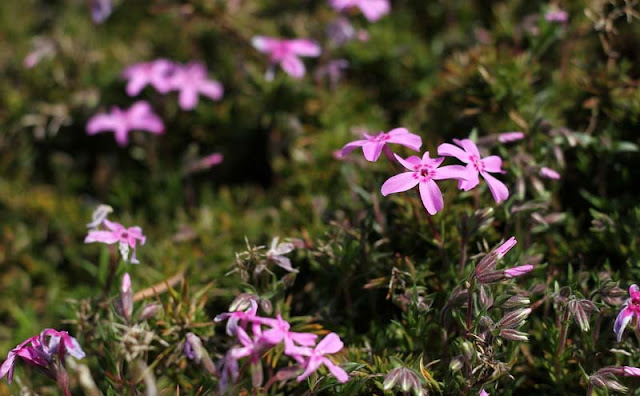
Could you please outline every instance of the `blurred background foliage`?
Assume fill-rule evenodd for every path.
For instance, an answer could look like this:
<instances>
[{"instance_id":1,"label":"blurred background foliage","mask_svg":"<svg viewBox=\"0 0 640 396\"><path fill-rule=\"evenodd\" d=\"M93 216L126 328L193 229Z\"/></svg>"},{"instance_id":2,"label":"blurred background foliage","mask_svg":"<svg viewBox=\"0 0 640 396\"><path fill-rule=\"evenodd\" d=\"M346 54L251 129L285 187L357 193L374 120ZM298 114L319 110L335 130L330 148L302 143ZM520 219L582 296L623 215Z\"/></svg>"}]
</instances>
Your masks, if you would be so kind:
<instances>
[{"instance_id":1,"label":"blurred background foliage","mask_svg":"<svg viewBox=\"0 0 640 396\"><path fill-rule=\"evenodd\" d=\"M393 368L389 355L415 368L421 353L426 362L444 359L435 376L445 382L448 357L439 355L438 315L414 312L398 303L419 286L439 308L462 279L457 271L463 224L478 208L495 207L490 226L468 236L469 256L515 234L520 258L542 254L544 264L519 284L523 290L541 285L551 294L555 281L585 295L607 276L624 287L639 280L640 164L638 157L640 109L640 27L636 2L593 0L548 2L516 0L395 0L390 15L372 25L356 11L345 16L369 38L338 43L326 31L339 15L323 0L166 0L114 1L114 13L101 25L92 22L86 0L24 0L0 2L0 352L47 327L65 328L78 310L70 301L94 297L101 286L95 275L103 247L81 243L94 206L103 202L116 209L111 218L126 225L141 225L149 241L137 252L142 265L129 267L136 289L142 289L184 271L191 291L213 284L198 315L203 322L226 310L233 296L250 288L235 275L225 276L233 267L235 252L245 250L246 244L267 245L274 236L300 238L306 245L292 256L300 272L289 290L273 297L274 305L340 333L349 349L345 361L364 363L372 375L337 393L383 394L375 375ZM445 210L430 220L410 194L382 198L378 187L395 172L380 163L367 163L358 152L338 161L333 152L358 136L354 128L386 131L401 125L422 136L425 148L433 154L440 143L473 134L477 139L501 132L522 130L527 140L490 149L504 158L507 172L503 177L513 196L497 207L484 186L479 193L456 193L454 183L445 184ZM137 99L126 97L121 73L127 65L162 57L181 62L200 60L207 64L210 76L224 83L225 96L219 103L203 98L193 112L180 111L175 94L161 95L147 87L141 95L165 121L166 133L160 137L135 131L128 147L118 147L111 133L87 136L84 129L89 116L114 106L127 107ZM520 352L511 375L494 394L583 394L584 375L617 360L608 351L615 341L611 330L615 308L602 315L602 337L596 345L584 346L576 340L567 356L554 357L554 324L549 301L540 296L546 308L534 313L528 327L532 342ZM278 71L273 82L264 81L268 59L249 45L253 35L314 38L325 49L319 59L306 59L307 75L300 82ZM212 152L224 153L223 164L196 174L183 173L190 161ZM201 375L184 369L184 364L167 364L166 390ZM331 81L323 71L335 59L346 59L350 64L338 81ZM568 23L549 23L543 16L554 5L569 12ZM538 178L540 165L556 169L563 175L559 182ZM388 288L395 270L409 272L401 291ZM25 68L23 58L38 48L45 55L33 68ZM188 320L170 335L177 341L190 329ZM636 351L624 364L640 364L640 356ZM213 325L200 334L213 337Z\"/></svg>"}]
</instances>

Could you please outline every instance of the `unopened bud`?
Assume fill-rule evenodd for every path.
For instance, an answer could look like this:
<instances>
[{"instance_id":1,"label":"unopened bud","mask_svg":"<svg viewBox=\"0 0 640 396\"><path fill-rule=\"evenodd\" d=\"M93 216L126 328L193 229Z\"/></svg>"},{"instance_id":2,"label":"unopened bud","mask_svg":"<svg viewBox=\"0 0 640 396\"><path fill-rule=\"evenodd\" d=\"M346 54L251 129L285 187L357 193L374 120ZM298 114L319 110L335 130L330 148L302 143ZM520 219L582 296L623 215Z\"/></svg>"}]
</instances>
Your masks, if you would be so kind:
<instances>
[{"instance_id":1,"label":"unopened bud","mask_svg":"<svg viewBox=\"0 0 640 396\"><path fill-rule=\"evenodd\" d=\"M477 279L479 283L484 284L494 283L503 280L507 279L505 275L504 271L500 270L496 271L490 271L482 273L477 275Z\"/></svg>"},{"instance_id":2,"label":"unopened bud","mask_svg":"<svg viewBox=\"0 0 640 396\"><path fill-rule=\"evenodd\" d=\"M506 309L510 309L521 308L526 307L530 305L530 300L527 296L521 295L516 295L511 297L506 301L503 303L502 308Z\"/></svg>"},{"instance_id":3,"label":"unopened bud","mask_svg":"<svg viewBox=\"0 0 640 396\"><path fill-rule=\"evenodd\" d=\"M163 307L159 304L155 303L151 303L151 304L146 305L142 310L140 314L140 320L144 321L149 319L157 315L158 313L162 308Z\"/></svg>"},{"instance_id":4,"label":"unopened bud","mask_svg":"<svg viewBox=\"0 0 640 396\"><path fill-rule=\"evenodd\" d=\"M133 310L133 292L131 286L131 282L129 274L125 273L122 280L120 291L120 298L116 301L115 306L118 313L124 317L127 322L131 321L131 317Z\"/></svg>"},{"instance_id":5,"label":"unopened bud","mask_svg":"<svg viewBox=\"0 0 640 396\"><path fill-rule=\"evenodd\" d=\"M257 302L258 298L256 295L247 293L242 293L235 298L230 305L229 310L231 312L240 311L244 311L252 307L252 302L253 301Z\"/></svg>"},{"instance_id":6,"label":"unopened bud","mask_svg":"<svg viewBox=\"0 0 640 396\"><path fill-rule=\"evenodd\" d=\"M202 342L199 337L197 337L194 333L190 332L186 334L184 346L184 354L191 360L195 361L196 363L200 363L203 355L202 350L203 352L203 347Z\"/></svg>"},{"instance_id":7,"label":"unopened bud","mask_svg":"<svg viewBox=\"0 0 640 396\"><path fill-rule=\"evenodd\" d=\"M501 337L507 340L514 341L527 342L528 340L528 334L514 329L506 328L508 329L502 329L499 333Z\"/></svg>"},{"instance_id":8,"label":"unopened bud","mask_svg":"<svg viewBox=\"0 0 640 396\"><path fill-rule=\"evenodd\" d=\"M506 241L494 250L497 254L497 258L500 259L516 245L517 241L515 237L511 237Z\"/></svg>"},{"instance_id":9,"label":"unopened bud","mask_svg":"<svg viewBox=\"0 0 640 396\"><path fill-rule=\"evenodd\" d=\"M478 277L488 272L492 271L495 267L497 263L497 253L491 252L486 255L480 260L476 266L474 273L476 277Z\"/></svg>"},{"instance_id":10,"label":"unopened bud","mask_svg":"<svg viewBox=\"0 0 640 396\"><path fill-rule=\"evenodd\" d=\"M522 325L531 312L531 308L526 308L524 309L520 309L509 312L496 324L496 327L500 329L511 328L516 328Z\"/></svg>"},{"instance_id":11,"label":"unopened bud","mask_svg":"<svg viewBox=\"0 0 640 396\"><path fill-rule=\"evenodd\" d=\"M450 362L449 367L450 370L455 372L461 370L464 365L462 358L458 356L458 357L455 358Z\"/></svg>"},{"instance_id":12,"label":"unopened bud","mask_svg":"<svg viewBox=\"0 0 640 396\"><path fill-rule=\"evenodd\" d=\"M480 305L486 310L488 310L493 305L494 301L492 296L490 290L484 286L480 285L479 301Z\"/></svg>"},{"instance_id":13,"label":"unopened bud","mask_svg":"<svg viewBox=\"0 0 640 396\"><path fill-rule=\"evenodd\" d=\"M533 270L534 269L533 265L521 265L523 266L518 266L510 268L504 271L506 278L512 278L521 276Z\"/></svg>"}]
</instances>

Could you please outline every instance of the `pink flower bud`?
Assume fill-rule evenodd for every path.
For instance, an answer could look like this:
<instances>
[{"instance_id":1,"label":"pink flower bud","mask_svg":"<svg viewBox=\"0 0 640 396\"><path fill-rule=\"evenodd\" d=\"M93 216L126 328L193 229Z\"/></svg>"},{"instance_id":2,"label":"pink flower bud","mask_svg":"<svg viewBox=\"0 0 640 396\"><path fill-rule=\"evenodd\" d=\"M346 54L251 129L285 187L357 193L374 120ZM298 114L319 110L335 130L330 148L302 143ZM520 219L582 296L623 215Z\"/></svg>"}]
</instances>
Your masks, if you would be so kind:
<instances>
[{"instance_id":1,"label":"pink flower bud","mask_svg":"<svg viewBox=\"0 0 640 396\"><path fill-rule=\"evenodd\" d=\"M550 168L544 167L542 167L539 172L540 176L546 178L555 180L559 180L561 178L560 174L556 171Z\"/></svg>"},{"instance_id":2,"label":"pink flower bud","mask_svg":"<svg viewBox=\"0 0 640 396\"><path fill-rule=\"evenodd\" d=\"M534 269L533 265L521 265L523 266L519 266L508 269L504 271L506 277L508 278L512 278L520 276L525 274L529 272Z\"/></svg>"},{"instance_id":3,"label":"pink flower bud","mask_svg":"<svg viewBox=\"0 0 640 396\"><path fill-rule=\"evenodd\" d=\"M524 139L525 135L523 132L508 132L504 133L500 133L498 136L498 141L502 143L505 143L517 141Z\"/></svg>"},{"instance_id":4,"label":"pink flower bud","mask_svg":"<svg viewBox=\"0 0 640 396\"><path fill-rule=\"evenodd\" d=\"M506 253L510 251L513 246L518 242L515 238L516 237L511 237L505 242L497 248L496 247L495 251L497 254L498 259L503 258Z\"/></svg>"}]
</instances>

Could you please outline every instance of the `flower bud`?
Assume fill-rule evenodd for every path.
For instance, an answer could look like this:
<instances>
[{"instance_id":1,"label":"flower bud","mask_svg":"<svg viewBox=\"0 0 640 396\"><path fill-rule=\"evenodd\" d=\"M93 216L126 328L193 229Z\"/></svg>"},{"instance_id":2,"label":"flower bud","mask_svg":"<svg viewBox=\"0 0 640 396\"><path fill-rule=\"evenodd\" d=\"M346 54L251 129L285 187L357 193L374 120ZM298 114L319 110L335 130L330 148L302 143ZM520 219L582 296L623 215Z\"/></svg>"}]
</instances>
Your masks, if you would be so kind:
<instances>
[{"instance_id":1,"label":"flower bud","mask_svg":"<svg viewBox=\"0 0 640 396\"><path fill-rule=\"evenodd\" d=\"M131 286L131 282L129 274L125 273L123 276L120 291L120 298L116 301L115 306L117 312L124 317L124 318L128 323L131 319L131 317L133 310L133 292Z\"/></svg>"},{"instance_id":2,"label":"flower bud","mask_svg":"<svg viewBox=\"0 0 640 396\"><path fill-rule=\"evenodd\" d=\"M190 332L186 334L184 346L184 354L191 360L195 361L196 363L200 363L203 353L202 354L203 347L202 343L199 337L197 337L194 333Z\"/></svg>"},{"instance_id":3,"label":"flower bud","mask_svg":"<svg viewBox=\"0 0 640 396\"><path fill-rule=\"evenodd\" d=\"M516 328L522 325L531 312L531 308L526 308L524 309L520 309L509 312L496 324L496 328L502 329L509 328Z\"/></svg>"},{"instance_id":4,"label":"flower bud","mask_svg":"<svg viewBox=\"0 0 640 396\"><path fill-rule=\"evenodd\" d=\"M142 310L140 314L140 320L143 321L147 320L155 316L162 310L162 306L159 304L155 303L151 303L151 304L146 305Z\"/></svg>"},{"instance_id":5,"label":"flower bud","mask_svg":"<svg viewBox=\"0 0 640 396\"><path fill-rule=\"evenodd\" d=\"M494 250L497 254L497 258L500 259L516 245L517 241L515 237L511 237L506 241Z\"/></svg>"},{"instance_id":6,"label":"flower bud","mask_svg":"<svg viewBox=\"0 0 640 396\"><path fill-rule=\"evenodd\" d=\"M510 309L521 308L529 306L531 303L530 299L527 296L523 295L516 295L511 297L506 301L503 303L502 308L506 309Z\"/></svg>"},{"instance_id":7,"label":"flower bud","mask_svg":"<svg viewBox=\"0 0 640 396\"><path fill-rule=\"evenodd\" d=\"M385 378L383 384L383 390L390 390L396 385L404 392L413 391L415 395L424 394L420 380L417 374L408 368L403 367L399 367L390 371Z\"/></svg>"},{"instance_id":8,"label":"flower bud","mask_svg":"<svg viewBox=\"0 0 640 396\"><path fill-rule=\"evenodd\" d=\"M479 283L484 284L494 283L503 280L507 279L506 278L504 271L500 270L496 271L490 271L477 275L477 279Z\"/></svg>"},{"instance_id":9,"label":"flower bud","mask_svg":"<svg viewBox=\"0 0 640 396\"><path fill-rule=\"evenodd\" d=\"M512 278L521 276L533 270L533 265L521 265L523 266L518 266L510 268L504 271L505 276L510 279Z\"/></svg>"},{"instance_id":10,"label":"flower bud","mask_svg":"<svg viewBox=\"0 0 640 396\"><path fill-rule=\"evenodd\" d=\"M527 342L528 340L528 334L514 329L510 329L508 328L506 329L502 329L499 333L501 337L507 340L514 341Z\"/></svg>"}]
</instances>

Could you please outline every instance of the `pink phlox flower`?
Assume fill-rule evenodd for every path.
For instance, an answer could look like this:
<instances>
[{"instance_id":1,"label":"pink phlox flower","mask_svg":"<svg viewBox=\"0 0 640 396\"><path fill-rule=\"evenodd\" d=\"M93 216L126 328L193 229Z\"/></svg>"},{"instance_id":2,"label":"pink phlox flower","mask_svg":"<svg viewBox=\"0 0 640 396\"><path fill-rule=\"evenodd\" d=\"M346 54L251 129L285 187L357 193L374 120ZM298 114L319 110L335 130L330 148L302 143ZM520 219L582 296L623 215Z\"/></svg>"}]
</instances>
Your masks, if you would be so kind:
<instances>
[{"instance_id":1,"label":"pink phlox flower","mask_svg":"<svg viewBox=\"0 0 640 396\"><path fill-rule=\"evenodd\" d=\"M164 59L158 59L153 61L136 63L126 68L123 73L123 77L128 80L126 91L129 96L136 96L148 85L153 86L159 93L167 93L173 88L171 78L177 67L174 62Z\"/></svg>"},{"instance_id":2,"label":"pink phlox flower","mask_svg":"<svg viewBox=\"0 0 640 396\"><path fill-rule=\"evenodd\" d=\"M314 41L307 39L294 39L290 40L273 38L264 36L254 36L251 41L253 46L260 52L269 54L271 64L266 75L267 80L273 80L273 66L278 63L285 72L295 78L302 78L306 72L304 64L299 57L316 57L320 55L321 51L321 47Z\"/></svg>"},{"instance_id":3,"label":"pink phlox flower","mask_svg":"<svg viewBox=\"0 0 640 396\"><path fill-rule=\"evenodd\" d=\"M262 338L267 342L274 345L284 341L285 349L285 354L294 356L298 355L296 344L307 347L315 345L317 334L294 332L290 331L290 324L282 318L282 317L279 313L275 319L269 318L263 318L262 323L270 327L269 329L263 331Z\"/></svg>"},{"instance_id":4,"label":"pink phlox flower","mask_svg":"<svg viewBox=\"0 0 640 396\"><path fill-rule=\"evenodd\" d=\"M115 135L116 141L120 146L124 146L128 144L128 133L132 130L141 130L156 134L162 134L164 131L164 125L162 119L153 112L149 103L145 101L137 101L129 109L125 110L115 107L113 107L111 112L107 114L103 113L95 115L87 122L86 130L89 135L94 135L98 133L109 131L113 131Z\"/></svg>"},{"instance_id":5,"label":"pink phlox flower","mask_svg":"<svg viewBox=\"0 0 640 396\"><path fill-rule=\"evenodd\" d=\"M443 209L444 203L442 193L435 181L439 180L452 179L465 180L469 177L467 168L459 165L440 166L444 159L440 157L432 159L429 156L429 152L425 152L422 158L415 156L411 156L405 159L395 155L396 159L411 172L404 172L388 179L382 186L381 191L384 196L393 193L406 191L418 185L421 199L424 206L429 214L433 215Z\"/></svg>"},{"instance_id":6,"label":"pink phlox flower","mask_svg":"<svg viewBox=\"0 0 640 396\"><path fill-rule=\"evenodd\" d=\"M617 341L620 342L624 331L626 327L634 317L640 318L640 289L637 284L630 285L629 292L630 298L626 300L621 311L618 315L614 324L614 332L617 337ZM638 325L640 328L640 320L637 319Z\"/></svg>"},{"instance_id":7,"label":"pink phlox flower","mask_svg":"<svg viewBox=\"0 0 640 396\"><path fill-rule=\"evenodd\" d=\"M533 270L534 266L530 264L519 266L518 266L507 269L504 272L505 276L509 279L521 276Z\"/></svg>"},{"instance_id":8,"label":"pink phlox flower","mask_svg":"<svg viewBox=\"0 0 640 396\"><path fill-rule=\"evenodd\" d=\"M224 313L217 315L214 319L215 322L219 322L224 320L228 320L226 326L226 331L228 335L233 335L237 333L238 328L246 328L247 323L260 321L260 317L256 316L258 308L256 301L252 300L250 302L250 307L243 311L242 310Z\"/></svg>"},{"instance_id":9,"label":"pink phlox flower","mask_svg":"<svg viewBox=\"0 0 640 396\"><path fill-rule=\"evenodd\" d=\"M524 139L525 135L523 132L504 132L506 133L502 133L498 134L498 141L501 143L507 143L517 141Z\"/></svg>"},{"instance_id":10,"label":"pink phlox flower","mask_svg":"<svg viewBox=\"0 0 640 396\"><path fill-rule=\"evenodd\" d=\"M389 0L330 0L330 5L339 12L349 8L358 7L369 22L374 22L390 12L390 4Z\"/></svg>"},{"instance_id":11,"label":"pink phlox flower","mask_svg":"<svg viewBox=\"0 0 640 396\"><path fill-rule=\"evenodd\" d=\"M561 178L560 174L556 171L550 168L546 167L542 167L539 172L540 176L546 178L554 180L558 180Z\"/></svg>"},{"instance_id":12,"label":"pink phlox flower","mask_svg":"<svg viewBox=\"0 0 640 396\"><path fill-rule=\"evenodd\" d=\"M199 101L199 95L203 95L208 97L213 100L220 100L223 96L224 90L222 84L217 81L209 79L205 65L201 62L191 62L185 65L177 67L171 79L171 90L179 90L179 105L184 110L193 110L197 105Z\"/></svg>"},{"instance_id":13,"label":"pink phlox flower","mask_svg":"<svg viewBox=\"0 0 640 396\"><path fill-rule=\"evenodd\" d=\"M109 244L119 243L119 249L121 254L124 259L129 261L134 264L140 264L136 257L136 249L138 242L142 245L144 245L146 241L146 237L142 234L142 229L137 226L126 228L120 224L105 219L103 223L108 230L93 230L89 232L84 241L86 243L99 242ZM134 252L132 254L129 260L129 248Z\"/></svg>"},{"instance_id":14,"label":"pink phlox flower","mask_svg":"<svg viewBox=\"0 0 640 396\"><path fill-rule=\"evenodd\" d=\"M469 176L467 180L461 180L457 186L464 191L468 191L479 185L479 180L478 175L481 175L486 181L494 199L498 204L508 198L509 194L508 188L500 181L489 173L506 173L501 169L502 163L502 159L496 155L481 158L479 151L475 143L469 139L453 140L460 147L447 143L441 144L438 148L438 155L452 156L467 164L467 168Z\"/></svg>"},{"instance_id":15,"label":"pink phlox flower","mask_svg":"<svg viewBox=\"0 0 640 396\"><path fill-rule=\"evenodd\" d=\"M8 353L7 358L0 367L0 378L3 378L6 374L9 385L12 382L16 359L19 357L28 364L46 369L49 368L54 356L58 356L63 359L65 355L70 355L80 360L86 356L84 352L75 338L70 336L66 331L57 331L53 329L45 329L38 335L32 337L24 341L18 345Z\"/></svg>"},{"instance_id":16,"label":"pink phlox flower","mask_svg":"<svg viewBox=\"0 0 640 396\"><path fill-rule=\"evenodd\" d=\"M380 132L374 136L363 132L364 140L357 140L346 144L340 151L340 156L342 157L360 147L362 147L364 155L367 160L372 162L377 161L382 151L386 148L389 143L399 144L409 148L415 151L419 151L422 144L422 140L420 136L410 132L405 128L396 128L386 132Z\"/></svg>"},{"instance_id":17,"label":"pink phlox flower","mask_svg":"<svg viewBox=\"0 0 640 396\"><path fill-rule=\"evenodd\" d=\"M275 237L272 241L271 245L269 249L266 254L267 259L275 263L280 267L284 269L289 272L293 272L297 273L299 270L292 268L290 259L287 257L285 255L293 251L295 248L293 244L289 242L285 242L279 243L279 238Z\"/></svg>"},{"instance_id":18,"label":"pink phlox flower","mask_svg":"<svg viewBox=\"0 0 640 396\"><path fill-rule=\"evenodd\" d=\"M309 376L314 372L323 364L342 384L347 381L349 377L347 373L340 367L335 364L324 355L334 354L340 351L344 346L339 336L335 333L331 333L326 336L313 348L298 348L297 352L301 355L306 357L303 366L305 371L296 379L300 382Z\"/></svg>"}]
</instances>

